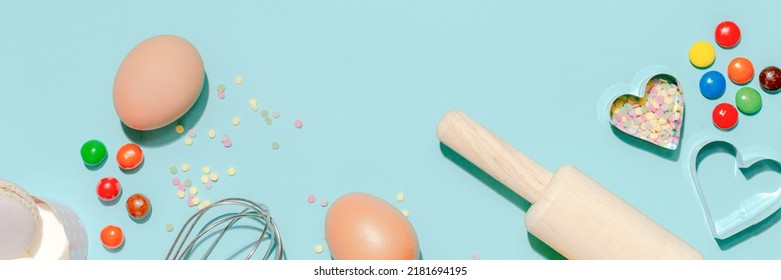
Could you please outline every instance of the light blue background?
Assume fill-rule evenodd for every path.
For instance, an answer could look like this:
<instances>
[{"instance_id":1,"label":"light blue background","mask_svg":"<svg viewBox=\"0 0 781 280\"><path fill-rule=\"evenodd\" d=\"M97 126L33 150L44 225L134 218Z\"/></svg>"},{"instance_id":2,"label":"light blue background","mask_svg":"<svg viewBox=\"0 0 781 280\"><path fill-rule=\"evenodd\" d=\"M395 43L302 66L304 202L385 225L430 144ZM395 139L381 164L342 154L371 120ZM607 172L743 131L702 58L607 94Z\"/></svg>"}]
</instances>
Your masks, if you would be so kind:
<instances>
[{"instance_id":1,"label":"light blue background","mask_svg":"<svg viewBox=\"0 0 781 280\"><path fill-rule=\"evenodd\" d=\"M689 154L700 137L724 138L741 148L763 150L766 157L779 157L781 97L763 92L764 106L756 116L742 116L736 130L721 132L711 125L710 112L718 102L733 102L738 86L730 84L721 100L705 100L696 86L704 70L694 69L687 59L688 48L699 39L714 43L714 28L723 19L738 22L744 38L735 49L718 49L714 69L724 72L731 57L745 56L753 60L757 74L764 66L781 64L778 6L775 2L695 1L105 1L1 1L0 6L0 142L0 177L16 182L35 195L65 203L80 215L90 237L89 259L162 259L176 234L164 231L168 222L178 228L195 211L176 197L168 167L188 162L193 170L175 175L198 182L200 166L209 165L222 176L211 191L201 188L202 200L238 196L267 204L280 227L288 259L329 259L328 251L315 255L313 246L323 243L325 208L305 203L309 193L332 201L347 192L368 191L409 212L425 259L471 259L476 252L484 259L532 259L561 258L525 231L523 220L528 204L441 146L435 135L436 124L447 109L461 109L552 171L564 162L574 164L702 252L707 259L781 259L781 228L774 218L726 242L717 242L711 235L689 174ZM111 94L115 70L131 48L148 37L165 33L181 35L197 47L205 63L209 86L209 96L200 119L186 124L200 133L191 147L184 146L182 135L164 133L173 140L157 145L145 145L146 163L135 175L119 171L113 158L118 146L130 141L113 109ZM611 85L631 82L636 72L653 64L674 69L686 93L686 116L683 141L677 153L663 153L614 134L597 116L599 96ZM776 190L781 178L773 169L746 183L729 155L717 154L700 164L704 187L715 192L732 187ZM77 152L83 142L94 137L107 143L110 159L100 170L85 169ZM154 212L146 223L135 223L126 215L122 202L133 192L144 192L154 203ZM125 189L120 204L107 206L100 203L93 192L98 179L107 176L118 176ZM106 251L97 240L100 229L109 222L123 226L128 238L119 252ZM259 99L261 107L282 112L270 127L248 106L250 96ZM227 150L205 134L209 128L230 135L235 145ZM225 83L227 98L219 100L214 88ZM224 173L229 165L239 170L233 178ZM401 204L393 199L399 191L407 195ZM239 86L231 81L239 74L246 80ZM303 129L293 128L295 118L304 121ZM242 119L240 126L230 125L234 115ZM281 144L279 151L269 148L274 140ZM749 85L758 88L758 78Z\"/></svg>"}]
</instances>

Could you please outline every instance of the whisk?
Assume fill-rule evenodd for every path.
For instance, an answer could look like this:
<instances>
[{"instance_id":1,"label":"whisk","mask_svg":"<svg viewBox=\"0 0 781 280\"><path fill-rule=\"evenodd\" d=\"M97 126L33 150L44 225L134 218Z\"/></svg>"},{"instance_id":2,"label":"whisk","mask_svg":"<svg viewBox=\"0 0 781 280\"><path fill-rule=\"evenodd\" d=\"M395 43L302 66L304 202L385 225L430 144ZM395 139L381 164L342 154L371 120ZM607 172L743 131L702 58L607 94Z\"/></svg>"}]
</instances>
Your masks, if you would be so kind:
<instances>
[{"instance_id":1,"label":"whisk","mask_svg":"<svg viewBox=\"0 0 781 280\"><path fill-rule=\"evenodd\" d=\"M225 198L201 209L191 216L182 227L166 256L166 260L177 260L190 259L199 245L211 238L214 239L201 257L202 261L209 258L219 243L230 230L246 229L257 230L261 233L251 246L245 259L250 260L265 240L268 244L262 259L275 259L280 260L284 258L284 252L281 237L278 229L266 206L243 198ZM225 211L213 218L204 218L207 213L216 213L215 209L226 210L233 207L234 211ZM192 233L203 217L207 222L196 233ZM249 223L238 223L242 220L251 222Z\"/></svg>"}]
</instances>

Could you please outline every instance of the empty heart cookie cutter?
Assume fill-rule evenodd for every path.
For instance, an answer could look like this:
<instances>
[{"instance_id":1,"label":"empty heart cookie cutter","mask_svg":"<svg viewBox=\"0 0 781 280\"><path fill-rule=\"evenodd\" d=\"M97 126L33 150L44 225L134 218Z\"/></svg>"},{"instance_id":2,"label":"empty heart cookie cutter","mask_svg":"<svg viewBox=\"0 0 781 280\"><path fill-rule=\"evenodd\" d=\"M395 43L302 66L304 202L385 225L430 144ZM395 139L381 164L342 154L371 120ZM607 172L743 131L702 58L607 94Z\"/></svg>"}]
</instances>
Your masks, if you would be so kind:
<instances>
[{"instance_id":1,"label":"empty heart cookie cutter","mask_svg":"<svg viewBox=\"0 0 781 280\"><path fill-rule=\"evenodd\" d=\"M680 140L684 115L684 109L683 90L675 74L671 69L664 66L655 65L641 69L635 76L631 84L616 84L605 90L599 99L598 114L601 123L611 126L621 133L628 135L638 140L671 150L676 150Z\"/></svg>"},{"instance_id":2,"label":"empty heart cookie cutter","mask_svg":"<svg viewBox=\"0 0 781 280\"><path fill-rule=\"evenodd\" d=\"M700 180L699 168L702 161L710 155L720 152L730 153L735 159L735 169L732 176L737 177L741 172L749 181L753 175L746 175L744 171L751 171L747 173L757 173L766 171L766 166L773 166L771 172L781 172L781 163L774 159L779 158L778 152L769 148L758 147L744 148L740 149L728 141L711 136L701 137L692 150L688 166L692 183L695 188L711 231L714 238L724 240L766 219L781 208L781 182L776 186L774 191L764 192L760 190L742 189L722 183L718 189L709 189L707 194ZM726 200L731 203L720 203L708 204L709 198L713 198L720 196L721 200ZM736 198L733 193L723 188L731 188L744 193L743 198ZM722 176L727 176L726 173L721 173Z\"/></svg>"}]
</instances>

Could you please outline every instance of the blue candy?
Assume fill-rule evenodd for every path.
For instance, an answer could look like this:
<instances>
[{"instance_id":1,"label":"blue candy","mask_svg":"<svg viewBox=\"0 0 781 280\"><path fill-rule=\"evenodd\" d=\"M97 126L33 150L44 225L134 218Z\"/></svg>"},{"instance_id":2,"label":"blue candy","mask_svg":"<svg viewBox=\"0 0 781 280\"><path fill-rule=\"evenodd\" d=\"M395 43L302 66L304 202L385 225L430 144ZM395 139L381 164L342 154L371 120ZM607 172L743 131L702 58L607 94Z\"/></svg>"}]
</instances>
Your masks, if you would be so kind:
<instances>
[{"instance_id":1,"label":"blue candy","mask_svg":"<svg viewBox=\"0 0 781 280\"><path fill-rule=\"evenodd\" d=\"M709 99L715 99L720 98L724 94L726 86L726 81L724 76L720 72L713 70L715 71L710 71L704 74L701 79L699 84L700 90L703 96Z\"/></svg>"}]
</instances>

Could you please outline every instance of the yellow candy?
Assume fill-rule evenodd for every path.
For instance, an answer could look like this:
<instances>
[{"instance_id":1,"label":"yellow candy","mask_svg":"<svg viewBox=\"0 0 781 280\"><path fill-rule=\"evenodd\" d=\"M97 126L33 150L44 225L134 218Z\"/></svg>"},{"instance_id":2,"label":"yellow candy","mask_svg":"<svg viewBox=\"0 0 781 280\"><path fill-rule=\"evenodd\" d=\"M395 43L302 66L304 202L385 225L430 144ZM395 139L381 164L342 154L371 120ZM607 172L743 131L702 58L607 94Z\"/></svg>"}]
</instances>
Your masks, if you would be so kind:
<instances>
[{"instance_id":1,"label":"yellow candy","mask_svg":"<svg viewBox=\"0 0 781 280\"><path fill-rule=\"evenodd\" d=\"M184 128L183 125L179 124L181 125L177 125L175 128L175 131L180 134L184 132Z\"/></svg>"},{"instance_id":2,"label":"yellow candy","mask_svg":"<svg viewBox=\"0 0 781 280\"><path fill-rule=\"evenodd\" d=\"M230 176L234 176L236 173L236 169L233 167L229 167L229 168L227 172L228 175Z\"/></svg>"},{"instance_id":3,"label":"yellow candy","mask_svg":"<svg viewBox=\"0 0 781 280\"><path fill-rule=\"evenodd\" d=\"M714 63L715 59L715 48L709 43L705 41L698 41L692 45L689 51L689 60L695 67L700 68L704 68L708 67Z\"/></svg>"}]
</instances>

